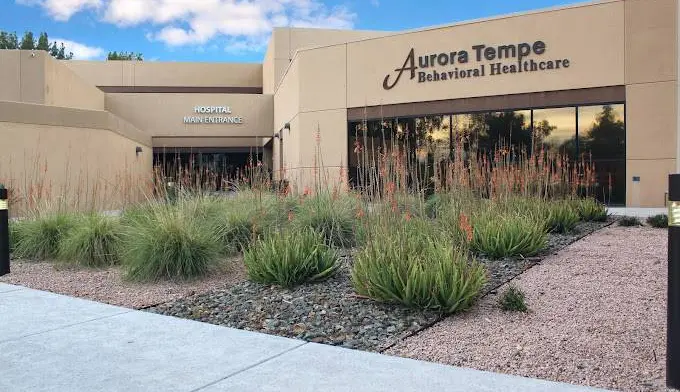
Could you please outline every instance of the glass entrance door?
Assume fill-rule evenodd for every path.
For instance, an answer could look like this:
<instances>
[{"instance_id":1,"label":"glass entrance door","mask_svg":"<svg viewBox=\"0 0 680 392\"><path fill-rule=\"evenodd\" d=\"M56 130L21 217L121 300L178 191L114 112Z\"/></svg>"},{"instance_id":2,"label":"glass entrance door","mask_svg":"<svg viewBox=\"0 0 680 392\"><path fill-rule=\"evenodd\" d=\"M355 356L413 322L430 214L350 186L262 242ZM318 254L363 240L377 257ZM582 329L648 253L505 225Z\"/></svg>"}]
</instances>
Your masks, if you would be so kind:
<instances>
[{"instance_id":1,"label":"glass entrance door","mask_svg":"<svg viewBox=\"0 0 680 392\"><path fill-rule=\"evenodd\" d=\"M223 149L188 149L174 148L172 149L154 149L154 166L157 180L176 183L185 188L213 191L227 191L232 190L240 184L248 182L252 167L261 167L262 151L251 151L244 149L227 148Z\"/></svg>"}]
</instances>

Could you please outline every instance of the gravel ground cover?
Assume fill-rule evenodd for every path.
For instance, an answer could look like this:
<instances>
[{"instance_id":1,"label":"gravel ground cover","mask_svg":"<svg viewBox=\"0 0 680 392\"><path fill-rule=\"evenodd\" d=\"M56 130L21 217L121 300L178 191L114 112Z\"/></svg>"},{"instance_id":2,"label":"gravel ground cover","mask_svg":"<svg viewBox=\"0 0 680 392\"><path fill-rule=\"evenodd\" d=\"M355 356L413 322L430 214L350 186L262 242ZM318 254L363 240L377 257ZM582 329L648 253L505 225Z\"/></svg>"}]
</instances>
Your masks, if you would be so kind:
<instances>
[{"instance_id":1,"label":"gravel ground cover","mask_svg":"<svg viewBox=\"0 0 680 392\"><path fill-rule=\"evenodd\" d=\"M135 309L140 309L185 297L197 293L201 293L221 287L228 287L245 279L245 269L240 258L230 263L220 271L216 271L208 277L200 280L181 282L168 281L152 283L134 283L125 281L120 267L114 267L103 269L97 269L68 267L48 262L40 262L21 260L11 260L11 274L0 277L0 282L24 286L30 288L62 294Z\"/></svg>"},{"instance_id":2,"label":"gravel ground cover","mask_svg":"<svg viewBox=\"0 0 680 392\"><path fill-rule=\"evenodd\" d=\"M610 226L549 257L516 279L516 283L525 291L529 309L528 313L508 313L497 308L497 294L487 296L468 312L448 318L428 329L399 343L385 352L389 354L479 369L626 391L657 391L665 389L665 336L666 318L667 230L644 227L632 228Z\"/></svg>"},{"instance_id":3,"label":"gravel ground cover","mask_svg":"<svg viewBox=\"0 0 680 392\"><path fill-rule=\"evenodd\" d=\"M377 303L369 299L359 297L355 294L350 280L351 254L343 256L343 266L333 278L318 284L306 285L290 290L248 282L239 283L230 288L196 295L159 305L148 310L157 313L192 319L215 324L302 339L315 342L379 352L441 320L441 316L436 313L411 310L397 306ZM611 223L611 221L602 223L581 223L573 235L550 235L549 247L542 256L523 260L483 260L489 271L489 280L483 291L488 293L533 265L546 255L552 254L569 243Z\"/></svg>"}]
</instances>

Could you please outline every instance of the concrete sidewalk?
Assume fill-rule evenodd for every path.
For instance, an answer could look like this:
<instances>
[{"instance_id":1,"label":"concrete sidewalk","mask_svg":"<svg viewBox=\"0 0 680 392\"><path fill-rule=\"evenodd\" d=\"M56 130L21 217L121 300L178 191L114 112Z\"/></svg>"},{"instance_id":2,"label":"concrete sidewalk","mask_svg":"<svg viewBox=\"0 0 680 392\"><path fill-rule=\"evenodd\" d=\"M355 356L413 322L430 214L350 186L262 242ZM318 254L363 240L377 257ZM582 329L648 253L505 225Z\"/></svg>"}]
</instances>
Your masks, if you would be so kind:
<instances>
[{"instance_id":1,"label":"concrete sidewalk","mask_svg":"<svg viewBox=\"0 0 680 392\"><path fill-rule=\"evenodd\" d=\"M626 207L609 207L608 211L611 215L620 216L633 216L637 217L641 219L645 219L651 216L662 214L668 214L668 208L648 208Z\"/></svg>"},{"instance_id":2,"label":"concrete sidewalk","mask_svg":"<svg viewBox=\"0 0 680 392\"><path fill-rule=\"evenodd\" d=\"M448 366L328 346L132 310L0 283L0 392L39 391L164 391L363 391L590 391L597 390L577 386Z\"/></svg>"}]
</instances>

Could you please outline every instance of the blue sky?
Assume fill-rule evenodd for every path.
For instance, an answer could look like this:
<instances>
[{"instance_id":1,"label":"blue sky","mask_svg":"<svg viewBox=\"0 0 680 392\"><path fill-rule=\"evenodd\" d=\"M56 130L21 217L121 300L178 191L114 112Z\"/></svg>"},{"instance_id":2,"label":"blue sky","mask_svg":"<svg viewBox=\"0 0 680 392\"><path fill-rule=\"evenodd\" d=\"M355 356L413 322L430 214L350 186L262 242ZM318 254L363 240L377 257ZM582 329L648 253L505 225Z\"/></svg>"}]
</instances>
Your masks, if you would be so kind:
<instances>
[{"instance_id":1,"label":"blue sky","mask_svg":"<svg viewBox=\"0 0 680 392\"><path fill-rule=\"evenodd\" d=\"M471 1L449 0L0 0L3 4L0 20L0 30L15 32L21 36L24 31L31 30L37 35L40 31L48 32L51 41L55 39L63 42L79 59L102 59L109 50L143 52L145 60L172 61L222 61L261 62L272 27L284 26L322 27L352 29L397 31L574 3L568 0L483 0Z\"/></svg>"}]
</instances>

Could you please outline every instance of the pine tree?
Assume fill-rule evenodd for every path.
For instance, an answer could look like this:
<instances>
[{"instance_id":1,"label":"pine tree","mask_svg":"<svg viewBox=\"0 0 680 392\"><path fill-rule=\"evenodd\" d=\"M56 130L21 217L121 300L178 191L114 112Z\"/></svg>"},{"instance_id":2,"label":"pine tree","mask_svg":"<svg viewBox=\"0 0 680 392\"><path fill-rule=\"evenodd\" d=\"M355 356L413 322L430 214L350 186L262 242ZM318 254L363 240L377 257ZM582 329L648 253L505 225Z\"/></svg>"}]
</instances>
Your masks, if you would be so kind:
<instances>
[{"instance_id":1,"label":"pine tree","mask_svg":"<svg viewBox=\"0 0 680 392\"><path fill-rule=\"evenodd\" d=\"M49 49L49 42L47 34L48 33L42 32L39 37L36 49L41 50L48 51Z\"/></svg>"},{"instance_id":2,"label":"pine tree","mask_svg":"<svg viewBox=\"0 0 680 392\"><path fill-rule=\"evenodd\" d=\"M25 50L34 50L35 48L35 41L33 33L31 31L27 31L24 35L21 42L20 49Z\"/></svg>"},{"instance_id":3,"label":"pine tree","mask_svg":"<svg viewBox=\"0 0 680 392\"><path fill-rule=\"evenodd\" d=\"M51 56L55 58L57 57L59 53L59 49L57 45L57 43L55 40L50 47L49 52Z\"/></svg>"},{"instance_id":4,"label":"pine tree","mask_svg":"<svg viewBox=\"0 0 680 392\"><path fill-rule=\"evenodd\" d=\"M72 52L67 53L63 43L59 47L57 42L49 43L49 39L46 32L41 32L36 45L33 33L31 31L27 31L22 38L20 44L16 33L11 33L0 30L0 50L5 49L14 50L18 49L25 50L40 50L48 52L50 56L60 60L70 60L74 57Z\"/></svg>"},{"instance_id":5,"label":"pine tree","mask_svg":"<svg viewBox=\"0 0 680 392\"><path fill-rule=\"evenodd\" d=\"M107 56L107 60L113 60L111 61L120 60L125 60L129 61L134 60L139 61L143 61L143 57L142 53L125 52L121 52L119 53L116 51L112 51L114 52L109 52Z\"/></svg>"}]
</instances>

